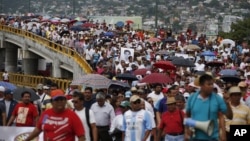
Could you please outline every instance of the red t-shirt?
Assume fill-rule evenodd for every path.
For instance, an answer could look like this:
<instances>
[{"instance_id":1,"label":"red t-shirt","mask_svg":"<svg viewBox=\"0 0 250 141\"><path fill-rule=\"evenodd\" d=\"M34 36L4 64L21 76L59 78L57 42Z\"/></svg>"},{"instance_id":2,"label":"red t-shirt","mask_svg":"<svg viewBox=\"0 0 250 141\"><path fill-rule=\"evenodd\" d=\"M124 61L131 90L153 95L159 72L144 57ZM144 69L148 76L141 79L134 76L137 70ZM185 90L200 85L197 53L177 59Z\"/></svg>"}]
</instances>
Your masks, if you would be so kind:
<instances>
[{"instance_id":1,"label":"red t-shirt","mask_svg":"<svg viewBox=\"0 0 250 141\"><path fill-rule=\"evenodd\" d=\"M164 129L164 130L166 134L170 134L173 133L171 134L182 133L184 131L183 126L184 128L183 124L184 112L179 110L176 110L172 113L171 113L168 111L167 111L164 113L163 113L161 122L159 126L160 129ZM182 120L180 114L180 112L182 115Z\"/></svg>"},{"instance_id":2,"label":"red t-shirt","mask_svg":"<svg viewBox=\"0 0 250 141\"><path fill-rule=\"evenodd\" d=\"M16 116L16 126L34 126L35 124L35 117L39 116L38 115L38 112L36 107L31 103L27 104L22 103L18 103L15 107L13 113L12 111L12 115Z\"/></svg>"},{"instance_id":3,"label":"red t-shirt","mask_svg":"<svg viewBox=\"0 0 250 141\"><path fill-rule=\"evenodd\" d=\"M68 109L65 109L65 111L61 113L55 113L53 109L49 109L45 111L44 111L41 116L37 124L37 128L44 131L44 140L55 141L63 140L64 141L73 141L75 140L75 136L80 136L84 135L84 129L82 124L78 116L72 111Z\"/></svg>"}]
</instances>

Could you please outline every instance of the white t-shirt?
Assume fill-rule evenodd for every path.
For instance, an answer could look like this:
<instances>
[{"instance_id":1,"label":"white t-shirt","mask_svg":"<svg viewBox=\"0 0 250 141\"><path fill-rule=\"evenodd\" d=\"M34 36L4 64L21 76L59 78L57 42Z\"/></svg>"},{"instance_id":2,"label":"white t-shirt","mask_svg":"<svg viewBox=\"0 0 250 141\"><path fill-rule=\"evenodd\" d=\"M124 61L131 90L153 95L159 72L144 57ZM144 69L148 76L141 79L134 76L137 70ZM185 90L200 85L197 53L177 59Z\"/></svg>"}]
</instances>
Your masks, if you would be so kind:
<instances>
[{"instance_id":1,"label":"white t-shirt","mask_svg":"<svg viewBox=\"0 0 250 141\"><path fill-rule=\"evenodd\" d=\"M121 131L122 131L123 123L123 114L120 114L116 116L115 117L112 121L111 126L109 131L110 133L114 132L115 129L117 129Z\"/></svg>"},{"instance_id":2,"label":"white t-shirt","mask_svg":"<svg viewBox=\"0 0 250 141\"><path fill-rule=\"evenodd\" d=\"M75 110L76 115L77 114L81 121L84 127L85 133L85 135L86 141L92 141L90 140L90 136L89 132L90 130L88 126L86 117L85 113L85 109L87 108L85 108L80 111ZM89 110L89 116L90 124L96 123L93 111L91 110Z\"/></svg>"},{"instance_id":3,"label":"white t-shirt","mask_svg":"<svg viewBox=\"0 0 250 141\"><path fill-rule=\"evenodd\" d=\"M2 75L4 80L8 80L8 73L3 73Z\"/></svg>"},{"instance_id":4,"label":"white t-shirt","mask_svg":"<svg viewBox=\"0 0 250 141\"><path fill-rule=\"evenodd\" d=\"M159 93L161 94L155 94L155 91L154 91L147 96L147 97L151 97L153 99L154 105L158 102L156 101L158 101L163 98L164 98L164 96L162 92Z\"/></svg>"}]
</instances>

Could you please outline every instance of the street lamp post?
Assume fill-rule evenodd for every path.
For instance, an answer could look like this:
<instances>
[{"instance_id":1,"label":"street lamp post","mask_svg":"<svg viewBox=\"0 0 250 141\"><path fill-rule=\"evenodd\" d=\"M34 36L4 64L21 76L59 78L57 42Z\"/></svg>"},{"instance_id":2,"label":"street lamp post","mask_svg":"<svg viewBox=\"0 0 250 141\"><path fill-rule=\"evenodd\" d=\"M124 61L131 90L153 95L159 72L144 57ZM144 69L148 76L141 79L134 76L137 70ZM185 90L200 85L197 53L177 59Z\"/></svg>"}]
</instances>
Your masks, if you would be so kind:
<instances>
[{"instance_id":1,"label":"street lamp post","mask_svg":"<svg viewBox=\"0 0 250 141\"><path fill-rule=\"evenodd\" d=\"M73 12L72 10L74 16L75 14L75 0L72 0L72 4Z\"/></svg>"},{"instance_id":2,"label":"street lamp post","mask_svg":"<svg viewBox=\"0 0 250 141\"><path fill-rule=\"evenodd\" d=\"M158 26L158 6L159 0L155 0L155 27L157 30Z\"/></svg>"},{"instance_id":3,"label":"street lamp post","mask_svg":"<svg viewBox=\"0 0 250 141\"><path fill-rule=\"evenodd\" d=\"M31 13L31 0L29 0L28 3L28 12Z\"/></svg>"}]
</instances>

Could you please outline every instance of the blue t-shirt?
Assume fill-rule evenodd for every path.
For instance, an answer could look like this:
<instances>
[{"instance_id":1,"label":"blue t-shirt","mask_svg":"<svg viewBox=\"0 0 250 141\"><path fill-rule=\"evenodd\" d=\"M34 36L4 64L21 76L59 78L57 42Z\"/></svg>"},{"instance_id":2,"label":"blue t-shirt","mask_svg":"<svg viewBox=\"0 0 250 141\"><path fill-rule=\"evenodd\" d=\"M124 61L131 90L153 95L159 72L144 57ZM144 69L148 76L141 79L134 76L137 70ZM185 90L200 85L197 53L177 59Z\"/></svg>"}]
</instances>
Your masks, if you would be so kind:
<instances>
[{"instance_id":1,"label":"blue t-shirt","mask_svg":"<svg viewBox=\"0 0 250 141\"><path fill-rule=\"evenodd\" d=\"M186 106L186 111L190 113L193 120L200 121L204 121L213 120L214 124L213 132L211 136L209 136L204 132L198 129L195 129L195 139L208 140L214 139L218 140L219 136L218 119L218 112L226 113L227 109L226 105L223 99L217 94L213 93L206 99L202 99L198 92L196 92L188 98L187 107Z\"/></svg>"},{"instance_id":2,"label":"blue t-shirt","mask_svg":"<svg viewBox=\"0 0 250 141\"><path fill-rule=\"evenodd\" d=\"M155 110L158 112L163 113L167 111L167 103L166 105L167 98L165 97L163 98L156 102L157 103L153 106L155 106Z\"/></svg>"}]
</instances>

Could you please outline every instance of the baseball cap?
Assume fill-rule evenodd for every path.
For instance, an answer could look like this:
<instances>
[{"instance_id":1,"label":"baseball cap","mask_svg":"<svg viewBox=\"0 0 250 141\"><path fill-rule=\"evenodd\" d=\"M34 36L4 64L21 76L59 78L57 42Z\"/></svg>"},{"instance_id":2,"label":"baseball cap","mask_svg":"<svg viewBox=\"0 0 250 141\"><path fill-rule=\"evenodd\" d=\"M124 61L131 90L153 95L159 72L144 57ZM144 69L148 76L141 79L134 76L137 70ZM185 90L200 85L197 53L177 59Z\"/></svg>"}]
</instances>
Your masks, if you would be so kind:
<instances>
[{"instance_id":1,"label":"baseball cap","mask_svg":"<svg viewBox=\"0 0 250 141\"><path fill-rule=\"evenodd\" d=\"M59 89L55 89L57 90L52 90L50 94L53 101L54 100L58 98L61 97L67 98L66 97L63 90Z\"/></svg>"},{"instance_id":2,"label":"baseball cap","mask_svg":"<svg viewBox=\"0 0 250 141\"><path fill-rule=\"evenodd\" d=\"M131 91L126 91L125 94L125 98L130 98L131 94L132 95Z\"/></svg>"},{"instance_id":3,"label":"baseball cap","mask_svg":"<svg viewBox=\"0 0 250 141\"><path fill-rule=\"evenodd\" d=\"M36 88L38 90L43 90L43 84L38 84Z\"/></svg>"},{"instance_id":4,"label":"baseball cap","mask_svg":"<svg viewBox=\"0 0 250 141\"><path fill-rule=\"evenodd\" d=\"M130 98L130 102L134 102L141 99L140 98L138 95L134 95Z\"/></svg>"},{"instance_id":5,"label":"baseball cap","mask_svg":"<svg viewBox=\"0 0 250 141\"><path fill-rule=\"evenodd\" d=\"M4 93L5 94L13 94L13 91L9 90L11 89L6 89Z\"/></svg>"},{"instance_id":6,"label":"baseball cap","mask_svg":"<svg viewBox=\"0 0 250 141\"><path fill-rule=\"evenodd\" d=\"M5 88L2 86L0 86L0 92L5 92Z\"/></svg>"}]
</instances>

